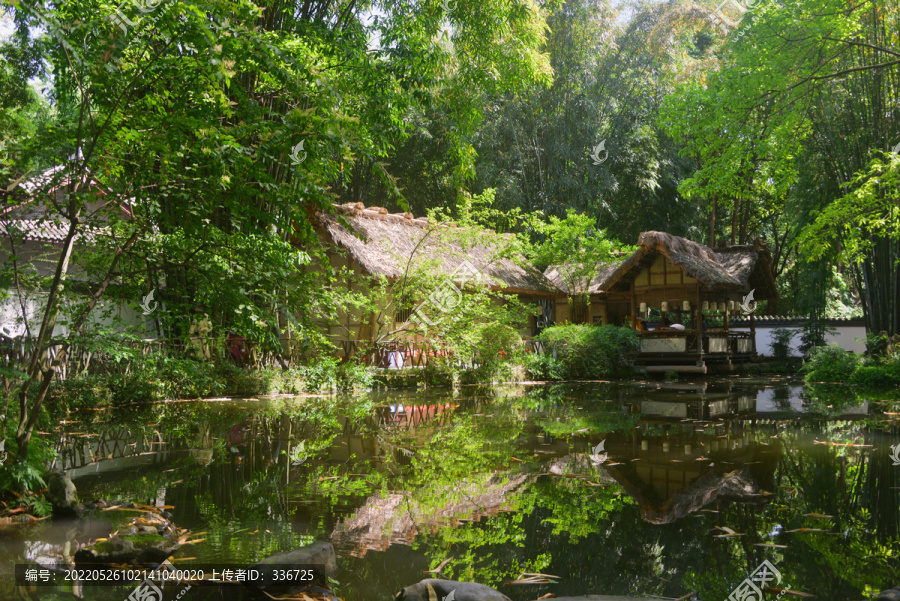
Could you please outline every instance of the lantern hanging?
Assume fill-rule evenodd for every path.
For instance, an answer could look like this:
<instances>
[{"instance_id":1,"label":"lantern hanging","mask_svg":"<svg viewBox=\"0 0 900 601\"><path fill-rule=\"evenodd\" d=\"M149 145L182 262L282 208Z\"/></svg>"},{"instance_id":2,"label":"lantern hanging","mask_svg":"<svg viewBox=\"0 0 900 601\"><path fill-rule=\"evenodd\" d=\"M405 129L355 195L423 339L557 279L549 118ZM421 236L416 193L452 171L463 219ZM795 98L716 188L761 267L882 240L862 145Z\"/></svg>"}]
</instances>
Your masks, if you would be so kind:
<instances>
[{"instance_id":1,"label":"lantern hanging","mask_svg":"<svg viewBox=\"0 0 900 601\"><path fill-rule=\"evenodd\" d=\"M668 312L668 302L664 301L661 304L661 311L664 312Z\"/></svg>"},{"instance_id":2,"label":"lantern hanging","mask_svg":"<svg viewBox=\"0 0 900 601\"><path fill-rule=\"evenodd\" d=\"M647 311L647 303L645 302L641 302L640 305L640 312L642 313L646 313Z\"/></svg>"},{"instance_id":3,"label":"lantern hanging","mask_svg":"<svg viewBox=\"0 0 900 601\"><path fill-rule=\"evenodd\" d=\"M702 302L702 311L706 312L709 311L709 302L710 301L706 300Z\"/></svg>"},{"instance_id":4,"label":"lantern hanging","mask_svg":"<svg viewBox=\"0 0 900 601\"><path fill-rule=\"evenodd\" d=\"M688 300L684 300L686 301L683 301L683 310L686 311L690 311L690 303Z\"/></svg>"}]
</instances>

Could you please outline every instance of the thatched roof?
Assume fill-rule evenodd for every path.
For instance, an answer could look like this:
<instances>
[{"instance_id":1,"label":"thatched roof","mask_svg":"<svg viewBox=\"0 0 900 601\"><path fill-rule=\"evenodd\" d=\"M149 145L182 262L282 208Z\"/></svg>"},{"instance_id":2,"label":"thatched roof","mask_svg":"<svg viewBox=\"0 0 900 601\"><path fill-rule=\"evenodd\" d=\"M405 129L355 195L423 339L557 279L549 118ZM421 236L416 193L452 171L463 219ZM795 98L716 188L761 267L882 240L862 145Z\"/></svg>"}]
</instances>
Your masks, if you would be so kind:
<instances>
[{"instance_id":1,"label":"thatched roof","mask_svg":"<svg viewBox=\"0 0 900 601\"><path fill-rule=\"evenodd\" d=\"M618 262L598 265L596 273L592 277L587 287L587 291L573 290L567 281L563 274L566 265L551 265L544 271L544 275L556 286L569 295L586 292L588 294L602 294L604 291L601 287L602 282L608 278L619 266Z\"/></svg>"},{"instance_id":2,"label":"thatched roof","mask_svg":"<svg viewBox=\"0 0 900 601\"><path fill-rule=\"evenodd\" d=\"M759 300L778 299L771 256L765 242L758 238L752 244L736 245L721 245L715 250L687 239L661 232L650 231L640 234L638 242L639 248L600 283L599 287L607 292L618 284L631 281L642 268L650 265L657 256L661 254L710 289L748 291L756 288L755 298Z\"/></svg>"},{"instance_id":3,"label":"thatched roof","mask_svg":"<svg viewBox=\"0 0 900 601\"><path fill-rule=\"evenodd\" d=\"M438 507L430 507L405 495L394 493L373 495L350 516L337 524L331 535L331 542L339 550L354 556L363 557L368 550L384 551L392 544L411 544L421 531L433 531L444 524L456 526L465 521L480 521L481 517L495 516L508 509L506 498L535 477L527 474L516 474L506 478L495 474L486 481L461 481L454 490L444 493L444 503Z\"/></svg>"},{"instance_id":4,"label":"thatched roof","mask_svg":"<svg viewBox=\"0 0 900 601\"><path fill-rule=\"evenodd\" d=\"M499 255L506 241L503 236L488 230L477 230L430 223L426 218L415 218L410 214L389 214L387 210L379 207L364 207L361 202L334 206L334 214L323 212L316 214L317 230L326 242L342 249L370 275L383 275L391 279L401 278L407 271L407 265L414 267L430 260L437 260L448 275L459 273L470 265L485 279L492 289L543 296L563 296L562 292L539 271L521 258L515 261Z\"/></svg>"},{"instance_id":5,"label":"thatched roof","mask_svg":"<svg viewBox=\"0 0 900 601\"><path fill-rule=\"evenodd\" d=\"M626 464L625 468L607 467L610 473L640 505L642 519L653 524L668 524L695 512L719 498L743 502L765 503L769 497L747 469L737 470L724 474L710 471L665 499L660 498L654 489L641 481Z\"/></svg>"}]
</instances>

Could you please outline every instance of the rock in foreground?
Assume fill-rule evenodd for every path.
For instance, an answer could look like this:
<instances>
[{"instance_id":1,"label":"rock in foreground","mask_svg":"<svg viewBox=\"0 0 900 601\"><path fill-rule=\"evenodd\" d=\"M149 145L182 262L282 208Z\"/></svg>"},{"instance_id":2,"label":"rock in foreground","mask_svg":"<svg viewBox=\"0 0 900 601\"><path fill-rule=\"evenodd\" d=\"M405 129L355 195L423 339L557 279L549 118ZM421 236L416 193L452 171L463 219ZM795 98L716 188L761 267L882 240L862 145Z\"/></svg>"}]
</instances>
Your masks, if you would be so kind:
<instances>
[{"instance_id":1,"label":"rock in foreground","mask_svg":"<svg viewBox=\"0 0 900 601\"><path fill-rule=\"evenodd\" d=\"M334 548L330 543L322 542L317 542L292 551L277 553L249 567L248 569L263 567L271 569L275 566L286 569L311 569L315 577L307 582L298 582L282 585L266 585L256 587L271 595L285 595L297 596L314 593L324 597L327 591L328 579L334 576L338 573Z\"/></svg>"},{"instance_id":2,"label":"rock in foreground","mask_svg":"<svg viewBox=\"0 0 900 601\"><path fill-rule=\"evenodd\" d=\"M453 593L453 601L511 601L507 596L491 588L481 584L434 579L425 579L413 585L406 587L396 595L395 601L440 601Z\"/></svg>"},{"instance_id":3,"label":"rock in foreground","mask_svg":"<svg viewBox=\"0 0 900 601\"><path fill-rule=\"evenodd\" d=\"M118 533L106 540L102 540L77 551L74 556L75 564L102 564L159 565L181 547L177 540L184 531L180 531L167 519L159 513L148 512L119 528Z\"/></svg>"},{"instance_id":4,"label":"rock in foreground","mask_svg":"<svg viewBox=\"0 0 900 601\"><path fill-rule=\"evenodd\" d=\"M54 515L60 517L73 517L77 516L79 507L77 497L77 491L73 482L66 473L58 469L54 469L47 472L44 477L47 486L46 499L51 503Z\"/></svg>"}]
</instances>

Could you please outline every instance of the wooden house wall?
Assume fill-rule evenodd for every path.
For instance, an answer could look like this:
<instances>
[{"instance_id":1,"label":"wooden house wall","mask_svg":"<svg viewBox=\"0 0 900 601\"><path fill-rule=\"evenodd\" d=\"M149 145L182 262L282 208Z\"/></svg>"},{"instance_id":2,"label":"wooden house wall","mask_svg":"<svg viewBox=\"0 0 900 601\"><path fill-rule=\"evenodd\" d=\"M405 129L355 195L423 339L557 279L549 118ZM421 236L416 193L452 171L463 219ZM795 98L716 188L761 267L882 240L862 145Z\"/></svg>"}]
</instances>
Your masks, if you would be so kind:
<instances>
[{"instance_id":1,"label":"wooden house wall","mask_svg":"<svg viewBox=\"0 0 900 601\"><path fill-rule=\"evenodd\" d=\"M682 268L671 263L664 255L660 254L656 257L651 265L640 270L632 283L635 301L638 306L643 302L650 306L659 307L663 301L668 302L670 306L679 305L686 300L691 302L693 307L699 300L700 287L697 279L684 272Z\"/></svg>"}]
</instances>

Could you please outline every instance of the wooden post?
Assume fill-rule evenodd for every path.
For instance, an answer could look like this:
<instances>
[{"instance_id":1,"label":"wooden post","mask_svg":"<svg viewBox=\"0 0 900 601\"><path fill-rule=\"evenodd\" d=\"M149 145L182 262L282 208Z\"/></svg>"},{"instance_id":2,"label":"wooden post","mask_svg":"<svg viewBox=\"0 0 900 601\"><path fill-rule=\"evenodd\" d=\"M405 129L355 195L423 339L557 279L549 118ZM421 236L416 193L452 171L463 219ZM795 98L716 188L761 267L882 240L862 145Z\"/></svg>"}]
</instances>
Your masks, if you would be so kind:
<instances>
[{"instance_id":1,"label":"wooden post","mask_svg":"<svg viewBox=\"0 0 900 601\"><path fill-rule=\"evenodd\" d=\"M703 338L704 334L703 327L703 323L702 304L700 286L699 281L697 284L697 329L696 327L697 335L697 340L698 350L702 361L703 351Z\"/></svg>"},{"instance_id":2,"label":"wooden post","mask_svg":"<svg viewBox=\"0 0 900 601\"><path fill-rule=\"evenodd\" d=\"M755 355L757 351L756 344L756 337L755 320L755 316L752 311L750 314L750 330L752 342L752 351Z\"/></svg>"},{"instance_id":3,"label":"wooden post","mask_svg":"<svg viewBox=\"0 0 900 601\"><path fill-rule=\"evenodd\" d=\"M631 317L632 315L631 325L632 329L636 329L637 311L636 298L636 294L634 282L633 280L630 285L631 287Z\"/></svg>"}]
</instances>

